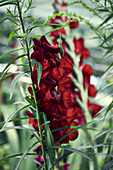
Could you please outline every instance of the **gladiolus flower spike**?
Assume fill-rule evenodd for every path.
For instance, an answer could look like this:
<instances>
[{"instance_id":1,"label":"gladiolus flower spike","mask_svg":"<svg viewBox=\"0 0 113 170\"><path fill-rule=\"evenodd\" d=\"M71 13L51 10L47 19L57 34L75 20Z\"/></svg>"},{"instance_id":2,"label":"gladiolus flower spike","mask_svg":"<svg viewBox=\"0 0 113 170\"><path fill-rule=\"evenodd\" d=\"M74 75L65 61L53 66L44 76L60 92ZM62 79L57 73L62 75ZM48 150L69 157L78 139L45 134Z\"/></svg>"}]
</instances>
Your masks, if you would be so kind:
<instances>
[{"instance_id":1,"label":"gladiolus flower spike","mask_svg":"<svg viewBox=\"0 0 113 170\"><path fill-rule=\"evenodd\" d=\"M88 64L84 64L84 59L86 59L90 56L90 52L84 45L84 38L79 38L73 37L72 42L74 46L74 58L70 55L69 51L72 52L71 47L68 41L67 36L68 38L67 32L65 28L60 29L53 32L49 35L52 39L53 45L47 41L46 37L43 35L39 40L35 38L33 39L34 43L34 48L33 46L34 51L31 55L31 60L33 59L38 62L42 65L42 74L40 79L40 83L38 85L38 80L37 76L38 72L37 66L35 63L31 77L33 81L36 88L36 96L38 103L38 107L40 111L45 113L47 119L50 123L50 129L52 133L54 140L55 144L58 145L69 143L69 141L74 141L78 136L78 130L69 127L71 126L78 126L82 125L87 122L86 114L84 109L78 101L77 97L82 103L83 95L77 83L79 75L76 74L78 73L74 70L76 59L79 55L78 71L79 69L83 80L80 85L84 90L84 92L87 87L87 99L86 104L89 112L92 118L96 116L99 111L101 110L102 106L93 103L88 99L96 97L97 93L97 89L94 85L90 83L91 76L93 75L93 71L92 67ZM77 29L79 25L79 22L76 18L75 21L71 18L60 16L56 16L55 18L51 19L50 23L56 24L63 23L70 21L68 25L70 32L75 29ZM26 111L27 115L33 118L28 121L38 133L38 123L33 114L29 111ZM53 4L56 13L59 13L58 9L65 10L67 3L62 2L61 5L58 0L56 0ZM28 86L28 90L31 96L31 100L34 101L33 94L32 86ZM38 154L42 153L40 144L34 151ZM62 47L64 51L62 55L61 50L58 45L59 43L59 38L62 43ZM43 157L39 155L40 156L35 159L41 163L43 163ZM69 169L70 165L65 163L64 169ZM72 76L76 80L72 82ZM54 24L53 29L57 27ZM42 126L42 130L45 128ZM61 56L59 60L59 55ZM43 124L43 119L41 123Z\"/></svg>"}]
</instances>

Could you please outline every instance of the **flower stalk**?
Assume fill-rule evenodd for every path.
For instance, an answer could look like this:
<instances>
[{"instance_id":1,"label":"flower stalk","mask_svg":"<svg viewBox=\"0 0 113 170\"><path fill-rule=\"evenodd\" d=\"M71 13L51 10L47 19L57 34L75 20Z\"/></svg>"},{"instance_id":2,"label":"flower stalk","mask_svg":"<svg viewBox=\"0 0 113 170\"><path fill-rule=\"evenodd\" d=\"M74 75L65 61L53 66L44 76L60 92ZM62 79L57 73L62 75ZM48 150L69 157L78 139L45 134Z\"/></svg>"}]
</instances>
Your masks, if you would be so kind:
<instances>
[{"instance_id":1,"label":"flower stalk","mask_svg":"<svg viewBox=\"0 0 113 170\"><path fill-rule=\"evenodd\" d=\"M40 115L38 109L38 103L36 97L36 92L33 80L31 77L33 92L35 105L36 109L37 119L39 127L40 141L42 148L42 154L44 161L44 170L45 170L49 169L47 168L46 155L44 147L43 132L42 134L41 124ZM26 36L24 39L25 41L26 49L28 60L30 72L32 75L32 67L30 59L30 55L28 41ZM24 34L26 33L23 20L22 18L22 14L20 6L19 1L17 1L17 4L19 15L20 20L22 28L23 34Z\"/></svg>"}]
</instances>

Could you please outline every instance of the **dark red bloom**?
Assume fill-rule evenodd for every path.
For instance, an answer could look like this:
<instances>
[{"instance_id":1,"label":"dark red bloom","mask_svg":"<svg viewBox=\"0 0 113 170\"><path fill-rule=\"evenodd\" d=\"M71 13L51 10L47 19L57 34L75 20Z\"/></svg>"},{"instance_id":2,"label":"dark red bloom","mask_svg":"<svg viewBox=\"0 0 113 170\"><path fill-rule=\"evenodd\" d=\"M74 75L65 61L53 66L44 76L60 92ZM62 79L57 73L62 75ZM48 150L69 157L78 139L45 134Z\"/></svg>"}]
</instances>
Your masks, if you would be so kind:
<instances>
[{"instance_id":1,"label":"dark red bloom","mask_svg":"<svg viewBox=\"0 0 113 170\"><path fill-rule=\"evenodd\" d=\"M61 29L53 31L53 32L48 36L53 37L59 38L60 36L60 34L62 34L66 35L66 31L62 28Z\"/></svg>"},{"instance_id":2,"label":"dark red bloom","mask_svg":"<svg viewBox=\"0 0 113 170\"><path fill-rule=\"evenodd\" d=\"M42 153L42 148L40 144L36 149L32 150L37 153L37 154Z\"/></svg>"},{"instance_id":3,"label":"dark red bloom","mask_svg":"<svg viewBox=\"0 0 113 170\"><path fill-rule=\"evenodd\" d=\"M83 38L79 38L78 40L74 37L73 41L75 46L75 51L76 55L81 54L83 50L84 46L84 39Z\"/></svg>"},{"instance_id":4,"label":"dark red bloom","mask_svg":"<svg viewBox=\"0 0 113 170\"><path fill-rule=\"evenodd\" d=\"M40 87L38 87L37 72L36 63L34 69L31 76L36 87L36 95L39 109L46 114L47 120L50 121L50 128L52 132L54 139L55 143L59 145L63 143L69 143L69 140L74 141L78 136L78 132L77 130L71 134L67 136L66 135L70 132L74 130L69 128L71 126L77 126L86 123L85 115L82 107L78 103L76 99L78 98L82 100L81 92L79 88L72 81L71 76L74 76L75 80L77 77L73 70L73 62L70 55L66 52L70 47L64 38L62 38L64 51L64 56L61 55L61 59L58 59L58 53L60 50L58 46L54 46L48 42L43 35L39 40L34 39L34 51L31 56L31 59L34 59L42 64L42 75L40 81ZM76 55L81 54L80 67L81 71L83 74L83 84L84 88L88 87L88 95L91 97L95 97L97 93L95 86L90 84L90 78L93 73L93 70L90 65L86 64L84 65L83 59L88 58L89 52L84 46L84 39L82 38L78 39L74 38L75 51ZM88 106L93 118L97 113L100 108L99 105L93 104L89 102ZM36 119L30 119L29 123L32 124L35 129L38 130L38 124ZM29 87L28 90L32 96L33 92L31 87ZM60 19L63 19L60 17L56 17L55 22ZM27 113L29 117L34 115L31 113ZM94 105L97 108L94 111ZM56 35L56 40L58 38ZM74 121L76 119L77 123Z\"/></svg>"},{"instance_id":5,"label":"dark red bloom","mask_svg":"<svg viewBox=\"0 0 113 170\"><path fill-rule=\"evenodd\" d=\"M69 135L69 139L70 141L74 141L78 136L78 131L77 130L75 131ZM78 124L77 123L73 121L70 126L78 126ZM75 129L68 129L67 132L68 133L74 130Z\"/></svg>"},{"instance_id":6,"label":"dark red bloom","mask_svg":"<svg viewBox=\"0 0 113 170\"><path fill-rule=\"evenodd\" d=\"M89 110L91 113L93 119L96 115L97 117L98 112L102 109L102 106L100 105L98 105L94 103L91 103L88 99L88 104Z\"/></svg>"},{"instance_id":7,"label":"dark red bloom","mask_svg":"<svg viewBox=\"0 0 113 170\"><path fill-rule=\"evenodd\" d=\"M72 82L71 77L64 77L58 81L58 94L61 94L66 91L70 89L71 89L72 85Z\"/></svg>"},{"instance_id":8,"label":"dark red bloom","mask_svg":"<svg viewBox=\"0 0 113 170\"><path fill-rule=\"evenodd\" d=\"M28 90L31 95L33 95L33 90L31 86L30 87L29 85Z\"/></svg>"},{"instance_id":9,"label":"dark red bloom","mask_svg":"<svg viewBox=\"0 0 113 170\"><path fill-rule=\"evenodd\" d=\"M74 102L76 102L73 100L76 100L74 97L73 93L71 92L73 91L67 90L63 92L61 96L61 98L63 101L66 108L70 108L74 106Z\"/></svg>"},{"instance_id":10,"label":"dark red bloom","mask_svg":"<svg viewBox=\"0 0 113 170\"><path fill-rule=\"evenodd\" d=\"M65 76L67 74L72 72L73 66L72 64L66 57L62 56L60 62L59 68L58 69L60 73L61 76Z\"/></svg>"},{"instance_id":11,"label":"dark red bloom","mask_svg":"<svg viewBox=\"0 0 113 170\"><path fill-rule=\"evenodd\" d=\"M63 8L65 8L67 7L67 3L63 2L61 6L61 10Z\"/></svg>"},{"instance_id":12,"label":"dark red bloom","mask_svg":"<svg viewBox=\"0 0 113 170\"><path fill-rule=\"evenodd\" d=\"M81 118L81 110L77 107L73 107L75 108L69 107L71 108L67 109L67 113L66 114L68 122L72 123L72 121L79 118L80 116Z\"/></svg>"},{"instance_id":13,"label":"dark red bloom","mask_svg":"<svg viewBox=\"0 0 113 170\"><path fill-rule=\"evenodd\" d=\"M83 59L87 59L90 55L90 53L87 48L84 47L84 48L81 54L81 58Z\"/></svg>"},{"instance_id":14,"label":"dark red bloom","mask_svg":"<svg viewBox=\"0 0 113 170\"><path fill-rule=\"evenodd\" d=\"M96 97L97 93L97 90L94 85L90 84L88 88L88 95L91 97Z\"/></svg>"},{"instance_id":15,"label":"dark red bloom","mask_svg":"<svg viewBox=\"0 0 113 170\"><path fill-rule=\"evenodd\" d=\"M73 29L78 28L79 24L79 21L73 21L69 23L70 30L71 29ZM72 20L71 18L70 20Z\"/></svg>"},{"instance_id":16,"label":"dark red bloom","mask_svg":"<svg viewBox=\"0 0 113 170\"><path fill-rule=\"evenodd\" d=\"M93 75L93 71L94 72L92 68L89 64L85 64L87 65L84 65L83 70L83 74L86 75L90 76Z\"/></svg>"},{"instance_id":17,"label":"dark red bloom","mask_svg":"<svg viewBox=\"0 0 113 170\"><path fill-rule=\"evenodd\" d=\"M70 164L66 163L64 165L64 169L62 170L68 170L70 168Z\"/></svg>"},{"instance_id":18,"label":"dark red bloom","mask_svg":"<svg viewBox=\"0 0 113 170\"><path fill-rule=\"evenodd\" d=\"M39 162L41 164L45 163L44 162L43 156L37 156L39 157L35 157L35 160ZM37 167L39 167L39 164L37 164Z\"/></svg>"},{"instance_id":19,"label":"dark red bloom","mask_svg":"<svg viewBox=\"0 0 113 170\"><path fill-rule=\"evenodd\" d=\"M32 124L35 130L38 131L38 124L37 120L33 114L34 113L29 112L31 111L26 111L26 113L29 117L34 118L36 119L29 119L29 124Z\"/></svg>"}]
</instances>

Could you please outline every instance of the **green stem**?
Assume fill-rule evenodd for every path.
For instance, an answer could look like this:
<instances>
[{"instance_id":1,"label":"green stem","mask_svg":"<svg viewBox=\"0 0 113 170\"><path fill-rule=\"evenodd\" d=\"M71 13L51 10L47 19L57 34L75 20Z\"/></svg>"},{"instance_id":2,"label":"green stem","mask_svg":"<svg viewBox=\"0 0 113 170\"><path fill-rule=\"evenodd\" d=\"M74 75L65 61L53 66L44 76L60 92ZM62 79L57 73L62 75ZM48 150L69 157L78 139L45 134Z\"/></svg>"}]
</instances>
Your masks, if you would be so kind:
<instances>
[{"instance_id":1,"label":"green stem","mask_svg":"<svg viewBox=\"0 0 113 170\"><path fill-rule=\"evenodd\" d=\"M46 155L44 147L44 143L42 130L41 125L40 115L38 109L38 104L35 91L36 91L33 80L32 79L31 77L33 91L35 103L37 116L38 126L39 124L39 129L40 139L42 140L40 140L42 148L42 153L44 160L44 170L45 170L49 169L47 168ZM31 74L32 74L32 66L30 60L29 46L28 45L27 37L25 37L25 42L27 54L29 66ZM26 33L23 21L22 16L20 5L18 0L17 1L18 10L19 14L20 20L22 26L22 30L24 34Z\"/></svg>"}]
</instances>

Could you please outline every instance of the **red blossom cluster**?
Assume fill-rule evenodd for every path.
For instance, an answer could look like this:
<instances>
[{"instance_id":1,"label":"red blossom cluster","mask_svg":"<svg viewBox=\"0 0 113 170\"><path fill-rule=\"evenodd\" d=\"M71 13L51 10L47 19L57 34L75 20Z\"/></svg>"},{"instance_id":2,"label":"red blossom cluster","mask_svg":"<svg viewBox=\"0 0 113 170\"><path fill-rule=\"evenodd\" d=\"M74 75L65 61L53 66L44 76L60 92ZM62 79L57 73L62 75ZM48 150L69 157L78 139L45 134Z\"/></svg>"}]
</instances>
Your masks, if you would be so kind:
<instances>
[{"instance_id":1,"label":"red blossom cluster","mask_svg":"<svg viewBox=\"0 0 113 170\"><path fill-rule=\"evenodd\" d=\"M51 131L55 130L56 129L64 127L76 126L79 124L73 120L78 118L80 114L80 109L76 106L75 102L76 100L74 94L74 85L71 79L70 75L71 75L73 71L73 67L72 62L65 57L66 56L61 56L61 60L59 60L58 52L59 53L60 52L60 48L58 46L54 46L49 43L46 39L44 35L39 39L41 40L33 39L35 45L34 47L34 51L31 56L31 59L34 59L42 64L42 74L39 86L38 88L37 72L37 68L35 64L34 69L32 74L32 78L34 83L36 87L36 95L39 109L46 114L47 118L50 122L50 127ZM58 131L52 132L54 137L55 143L71 131L74 129L63 129ZM69 142L69 140L73 140L72 141L76 139L78 135L78 131L75 131L58 143L60 144ZM36 119L30 119L30 124L33 124L33 126L37 131L38 129L38 124ZM29 117L35 117L32 113L27 111L27 115L29 115ZM33 94L31 86L28 89L32 96Z\"/></svg>"},{"instance_id":2,"label":"red blossom cluster","mask_svg":"<svg viewBox=\"0 0 113 170\"><path fill-rule=\"evenodd\" d=\"M84 64L84 62L83 60L88 58L90 56L90 52L89 51L84 45L84 39L82 38L77 39L74 35L73 39L75 56L76 58L78 54L79 56L80 54L80 59L79 66L82 71L83 77L83 87L88 89L88 96L91 97L96 97L97 93L97 90L94 85L90 83L91 77L93 75L93 71L92 67L88 64ZM65 28L61 28L61 29L53 31L53 32L48 36L53 37L52 41L54 45L58 45L59 44L58 39L59 41L59 37L62 41L62 47L64 51L64 56L73 63L73 62L70 55L69 54L66 49L70 50L71 49L69 44L68 41L68 36ZM70 21L69 24L69 26L70 32L75 29L78 28L79 24L79 22L77 19L73 20L72 18L60 16L57 16L53 19L51 19L50 23L57 24L63 24L68 21ZM88 98L87 103L88 107L90 112L91 112L92 118L93 116L94 118L101 109L103 107L94 103L91 103L89 99ZM61 3L60 4L59 0L55 0L55 1L53 4L54 10L55 8L55 13L57 13L63 9L64 10L66 10L67 5L68 4L63 2ZM76 95L77 98L77 94L82 101L81 94L81 93L79 89L78 88ZM82 119L83 120L82 124L86 122L85 120L84 113ZM53 25L52 28L54 29L58 27L58 26ZM73 75L76 79L77 78L77 74L76 76L74 72ZM79 104L77 103L76 103L77 105ZM81 112L83 112L82 109ZM79 123L80 125L80 120ZM79 107L80 109L80 106Z\"/></svg>"},{"instance_id":3,"label":"red blossom cluster","mask_svg":"<svg viewBox=\"0 0 113 170\"><path fill-rule=\"evenodd\" d=\"M69 143L69 141L74 141L78 136L78 131L69 127L72 126L79 126L86 123L86 116L83 108L78 102L77 98L79 98L82 103L83 98L81 91L77 84L72 81L72 77L78 81L78 77L77 73L73 71L74 63L73 59L68 51L71 51L71 47L67 40L68 35L67 34L66 29L61 27L61 29L56 30L51 33L49 37L53 37L52 41L54 45L50 44L43 35L39 40L35 38L33 39L34 43L34 48L33 46L34 51L31 55L31 60L33 59L38 62L42 65L42 73L40 83L38 83L38 71L36 63L35 63L33 71L31 77L35 86L36 97L38 102L38 106L41 112L45 113L48 121L50 121L50 128L54 138L55 143L58 145L65 143ZM89 101L90 97L96 97L97 93L97 90L94 85L90 83L91 76L93 75L93 71L92 67L88 64L84 64L84 59L86 59L90 56L90 52L88 50L84 45L84 39L82 38L77 39L76 37L73 37L72 42L74 46L74 51L75 59L78 55L80 59L79 64L79 68L81 71L83 79L82 84L81 84L84 90L87 88L88 94L87 101L86 105L93 119L101 109L103 107ZM59 23L64 23L70 21L67 25L71 32L74 29L78 28L79 23L76 19L74 20L71 18L60 16L56 16L55 18L51 19L50 23L53 24L52 29L57 28ZM36 118L35 120L35 115L29 111L26 111L28 116L34 118L29 120L29 124L32 124L35 130L38 132L38 122ZM60 4L58 0L54 1L53 6L55 9L56 13L58 13L58 6L62 10L66 9L67 3ZM31 95L31 99L34 101L32 86L28 86L28 90ZM41 155L42 151L41 150L41 145L34 150L37 154ZM59 39L62 41L63 55L61 50L58 45L59 45ZM44 157L40 156L35 159L42 163L43 163L43 158ZM64 169L69 169L68 164L64 165ZM43 123L42 119L41 121L42 125ZM60 128L60 130L56 130ZM42 128L43 131L43 125Z\"/></svg>"},{"instance_id":4,"label":"red blossom cluster","mask_svg":"<svg viewBox=\"0 0 113 170\"><path fill-rule=\"evenodd\" d=\"M42 67L42 74L39 85L38 87L37 72L37 67L35 63L34 69L32 73L32 79L36 87L36 95L39 109L46 114L48 122L50 120L50 128L52 132L54 139L55 143L59 142L57 145L64 143L68 143L74 140L78 137L78 132L77 130L67 136L60 141L59 140L74 129L67 128L56 131L53 130L60 128L74 126L78 126L86 123L85 113L83 109L77 101L78 96L82 102L81 92L79 88L72 82L71 75L77 80L77 76L73 69L73 61L70 55L68 54L67 49L71 50L70 49L70 45L66 41L62 35L66 35L66 32L64 28L58 30L51 33L50 36L52 36L54 45L50 44L45 37L46 36L42 36L38 41L36 38L33 39L34 43L34 48L33 46L34 51L31 56L31 59L35 59L36 61L41 63ZM90 79L93 73L93 70L89 64L84 64L83 59L87 59L90 55L90 53L84 45L84 39L82 38L77 39L74 36L73 41L75 49L75 57L80 54L80 61L79 66L82 72L83 76L83 87L88 89L88 97L95 97L97 93L97 90L94 85L90 83ZM91 103L89 99L87 101L87 106L92 116L94 118L102 107L94 103ZM51 23L56 24L60 21L64 23L64 22L68 20L73 20L66 17L58 16L53 19L51 19ZM62 45L64 50L64 54L59 57L60 49L57 45L60 36L62 40ZM77 20L70 22L69 26L70 30L78 27L79 23ZM36 119L30 119L29 123L33 125L37 132L38 130L38 123ZM28 89L31 95L31 99L34 100L33 97L32 87L30 85ZM30 117L35 117L32 112L27 111L27 115ZM55 6L58 2L56 0L53 6ZM67 5L62 3L63 8ZM56 28L55 24L52 28Z\"/></svg>"}]
</instances>

